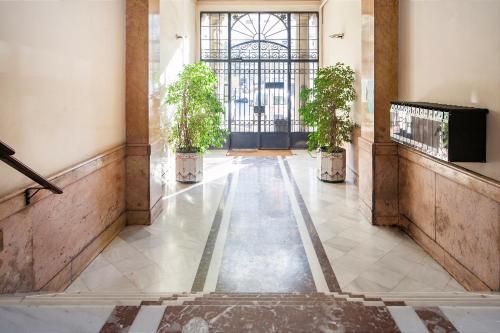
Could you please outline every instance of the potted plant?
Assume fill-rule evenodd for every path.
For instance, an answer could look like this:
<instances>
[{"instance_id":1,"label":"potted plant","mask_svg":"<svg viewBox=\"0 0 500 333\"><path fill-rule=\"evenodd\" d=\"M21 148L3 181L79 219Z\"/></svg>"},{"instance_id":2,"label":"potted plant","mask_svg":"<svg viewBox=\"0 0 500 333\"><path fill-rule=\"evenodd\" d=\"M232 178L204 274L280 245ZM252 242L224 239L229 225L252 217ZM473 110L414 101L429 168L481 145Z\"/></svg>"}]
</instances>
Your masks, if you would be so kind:
<instances>
[{"instance_id":1,"label":"potted plant","mask_svg":"<svg viewBox=\"0 0 500 333\"><path fill-rule=\"evenodd\" d=\"M355 74L351 68L341 63L337 63L336 65L319 69L313 83L313 87L302 90L300 98L305 104L298 110L305 124L313 128L313 132L308 135L308 150L318 150L318 178L323 181L330 182L344 182L346 175L346 152L342 145L346 142L351 142L352 138L351 133L353 125L350 118L351 103L356 97L354 86Z\"/></svg>"},{"instance_id":2,"label":"potted plant","mask_svg":"<svg viewBox=\"0 0 500 333\"><path fill-rule=\"evenodd\" d=\"M186 65L178 76L178 80L167 87L166 102L176 107L167 137L168 141L175 148L176 160L176 181L189 183L201 181L203 176L203 163L202 154L210 147L222 147L227 135L222 126L223 107L216 95L216 89L217 79L215 74L209 66L199 62L194 64Z\"/></svg>"}]
</instances>

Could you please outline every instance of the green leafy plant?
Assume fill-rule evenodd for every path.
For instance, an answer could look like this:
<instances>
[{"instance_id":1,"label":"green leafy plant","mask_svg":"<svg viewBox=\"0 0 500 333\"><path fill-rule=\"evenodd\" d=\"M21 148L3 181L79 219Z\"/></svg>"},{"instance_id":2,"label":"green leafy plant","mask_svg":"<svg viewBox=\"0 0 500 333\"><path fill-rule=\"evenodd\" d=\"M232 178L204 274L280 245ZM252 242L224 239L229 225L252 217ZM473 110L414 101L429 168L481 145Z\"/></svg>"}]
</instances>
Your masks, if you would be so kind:
<instances>
[{"instance_id":1,"label":"green leafy plant","mask_svg":"<svg viewBox=\"0 0 500 333\"><path fill-rule=\"evenodd\" d=\"M305 124L314 128L314 132L310 133L308 139L308 150L321 149L329 153L340 152L343 150L342 145L345 142L351 142L351 135L353 124L350 118L351 102L355 100L356 96L354 87L355 75L354 71L348 66L338 62L335 66L331 66L319 69L312 88L306 88L301 91L300 97L304 104L299 110L299 112Z\"/></svg>"},{"instance_id":2,"label":"green leafy plant","mask_svg":"<svg viewBox=\"0 0 500 333\"><path fill-rule=\"evenodd\" d=\"M222 106L215 93L216 89L217 79L215 74L210 67L200 62L194 64L186 65L176 81L167 88L166 103L177 106L175 112L170 130L168 134L168 142L174 145L177 152L203 152L210 147L221 147L227 136L227 132L222 127L221 122L224 111Z\"/></svg>"}]
</instances>

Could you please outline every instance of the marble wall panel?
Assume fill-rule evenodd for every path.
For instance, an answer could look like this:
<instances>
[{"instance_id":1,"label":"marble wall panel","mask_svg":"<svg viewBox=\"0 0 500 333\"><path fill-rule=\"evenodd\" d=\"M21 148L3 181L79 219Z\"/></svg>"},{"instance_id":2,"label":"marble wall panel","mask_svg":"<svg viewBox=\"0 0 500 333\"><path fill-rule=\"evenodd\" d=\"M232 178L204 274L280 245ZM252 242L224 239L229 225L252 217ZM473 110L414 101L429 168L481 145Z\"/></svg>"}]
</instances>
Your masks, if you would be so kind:
<instances>
[{"instance_id":1,"label":"marble wall panel","mask_svg":"<svg viewBox=\"0 0 500 333\"><path fill-rule=\"evenodd\" d=\"M397 144L391 143L375 143L373 151L374 155L374 182L373 186L374 190L374 224L379 225L398 225L398 165Z\"/></svg>"},{"instance_id":2,"label":"marble wall panel","mask_svg":"<svg viewBox=\"0 0 500 333\"><path fill-rule=\"evenodd\" d=\"M16 291L28 291L32 290L33 284L33 263L32 232L32 221L35 217L33 211L24 210L21 213L13 215L0 221L0 228L3 234L3 249L0 253L0 293L10 293Z\"/></svg>"},{"instance_id":3,"label":"marble wall panel","mask_svg":"<svg viewBox=\"0 0 500 333\"><path fill-rule=\"evenodd\" d=\"M432 171L422 167L403 158L399 158L399 212L414 223L425 233L431 238L435 240L435 175Z\"/></svg>"},{"instance_id":4,"label":"marble wall panel","mask_svg":"<svg viewBox=\"0 0 500 333\"><path fill-rule=\"evenodd\" d=\"M500 276L500 253L499 248L500 222L500 204L453 181L437 174L436 183L436 241L449 253L455 258L459 259L462 264L467 267L486 283L490 288L498 289Z\"/></svg>"},{"instance_id":5,"label":"marble wall panel","mask_svg":"<svg viewBox=\"0 0 500 333\"><path fill-rule=\"evenodd\" d=\"M469 291L500 290L500 184L430 157L401 145L398 150L400 163L400 225L420 244L451 274Z\"/></svg>"},{"instance_id":6,"label":"marble wall panel","mask_svg":"<svg viewBox=\"0 0 500 333\"><path fill-rule=\"evenodd\" d=\"M81 252L75 257L71 263L71 280L76 279L79 275L92 261L120 232L125 227L126 223L126 214L124 211L121 216L109 226L97 237Z\"/></svg>"},{"instance_id":7,"label":"marble wall panel","mask_svg":"<svg viewBox=\"0 0 500 333\"><path fill-rule=\"evenodd\" d=\"M109 226L100 234L81 252L67 265L61 270L46 284L40 289L44 291L57 292L63 292L79 275L92 261L118 234L125 226L126 222L126 215L124 212L120 217Z\"/></svg>"},{"instance_id":8,"label":"marble wall panel","mask_svg":"<svg viewBox=\"0 0 500 333\"><path fill-rule=\"evenodd\" d=\"M30 205L19 205L24 199L23 192L15 193L0 200L0 207L3 215L0 219L0 226L4 239L4 248L0 253L0 293L37 290L44 287L51 289L68 283L71 276L69 264L110 225L125 211L125 147L121 146L97 156L50 178L54 183L63 189L63 194L55 195L47 191L41 191L34 196Z\"/></svg>"},{"instance_id":9,"label":"marble wall panel","mask_svg":"<svg viewBox=\"0 0 500 333\"><path fill-rule=\"evenodd\" d=\"M110 164L90 175L66 187L63 194L51 196L27 209L33 211L35 217L32 221L33 225L33 261L35 277L34 289L42 288L59 270L64 267L98 235L119 217L125 209L125 168L124 161L120 160Z\"/></svg>"},{"instance_id":10,"label":"marble wall panel","mask_svg":"<svg viewBox=\"0 0 500 333\"><path fill-rule=\"evenodd\" d=\"M413 223L404 216L400 215L400 224L409 235L424 249L440 264L445 267L445 257L446 253L445 250L426 234L415 224Z\"/></svg>"},{"instance_id":11,"label":"marble wall panel","mask_svg":"<svg viewBox=\"0 0 500 333\"><path fill-rule=\"evenodd\" d=\"M359 156L359 193L361 201L360 206L362 212L371 222L372 218L373 190L373 174L372 149L371 142L367 140L363 137L360 137L359 140L358 152Z\"/></svg>"},{"instance_id":12,"label":"marble wall panel","mask_svg":"<svg viewBox=\"0 0 500 333\"><path fill-rule=\"evenodd\" d=\"M62 292L63 291L70 285L72 280L71 277L71 264L68 264L61 270L48 282L42 287L40 287L41 290L46 291Z\"/></svg>"},{"instance_id":13,"label":"marble wall panel","mask_svg":"<svg viewBox=\"0 0 500 333\"><path fill-rule=\"evenodd\" d=\"M458 282L467 290L474 291L482 291L499 290L499 287L493 287L489 286L480 279L472 272L468 268L463 265L456 259L444 250L444 262L442 265L455 279Z\"/></svg>"},{"instance_id":14,"label":"marble wall panel","mask_svg":"<svg viewBox=\"0 0 500 333\"><path fill-rule=\"evenodd\" d=\"M148 0L127 0L126 5L126 131L127 143L141 143L146 144L149 140L149 118L148 114L149 104L148 86L149 70L149 44L148 37L149 11Z\"/></svg>"},{"instance_id":15,"label":"marble wall panel","mask_svg":"<svg viewBox=\"0 0 500 333\"><path fill-rule=\"evenodd\" d=\"M478 175L454 164L447 163L430 157L420 152L407 147L403 145L399 145L399 155L412 162L450 179L452 179L458 184L460 184L476 192L488 197L497 202L500 202L500 183L495 181Z\"/></svg>"},{"instance_id":16,"label":"marble wall panel","mask_svg":"<svg viewBox=\"0 0 500 333\"><path fill-rule=\"evenodd\" d=\"M374 98L374 142L390 142L390 137L389 129L390 125L390 102L398 98L398 22L399 0L377 0L374 4L374 32L374 89L375 93Z\"/></svg>"},{"instance_id":17,"label":"marble wall panel","mask_svg":"<svg viewBox=\"0 0 500 333\"><path fill-rule=\"evenodd\" d=\"M149 156L145 155L129 155L126 162L127 172L127 211L144 211L149 209L149 186L150 188L149 177L150 167Z\"/></svg>"}]
</instances>

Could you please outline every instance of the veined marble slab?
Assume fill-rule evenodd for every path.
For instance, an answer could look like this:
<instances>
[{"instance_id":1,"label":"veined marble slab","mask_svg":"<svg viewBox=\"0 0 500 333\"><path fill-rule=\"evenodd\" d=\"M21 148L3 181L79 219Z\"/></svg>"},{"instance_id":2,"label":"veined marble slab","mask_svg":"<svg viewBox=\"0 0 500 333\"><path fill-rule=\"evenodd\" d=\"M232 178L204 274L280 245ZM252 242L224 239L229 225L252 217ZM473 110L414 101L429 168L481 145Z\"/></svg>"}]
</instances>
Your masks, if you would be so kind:
<instances>
[{"instance_id":1,"label":"veined marble slab","mask_svg":"<svg viewBox=\"0 0 500 333\"><path fill-rule=\"evenodd\" d=\"M71 332L86 333L95 333L99 331L115 307L111 306L66 306L62 307L58 306L14 306L8 307L4 306L0 306L0 332L11 333L67 333Z\"/></svg>"}]
</instances>

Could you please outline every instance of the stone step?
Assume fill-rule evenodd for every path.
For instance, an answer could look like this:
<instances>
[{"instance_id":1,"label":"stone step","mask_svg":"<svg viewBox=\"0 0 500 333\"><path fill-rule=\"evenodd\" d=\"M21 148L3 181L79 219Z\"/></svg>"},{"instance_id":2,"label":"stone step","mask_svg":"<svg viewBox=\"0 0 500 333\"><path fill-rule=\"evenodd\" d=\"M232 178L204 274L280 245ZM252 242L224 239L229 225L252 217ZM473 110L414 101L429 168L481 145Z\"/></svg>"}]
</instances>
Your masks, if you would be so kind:
<instances>
[{"instance_id":1,"label":"stone step","mask_svg":"<svg viewBox=\"0 0 500 333\"><path fill-rule=\"evenodd\" d=\"M269 296L264 295L257 297L243 296L245 297L238 296L216 297L209 295L202 296L197 296L196 299L215 300L258 300L262 299L281 300L310 300L333 299L344 299L348 297L339 297L331 295L324 295L312 297L300 296L289 297ZM363 297L358 297L361 298Z\"/></svg>"},{"instance_id":2,"label":"stone step","mask_svg":"<svg viewBox=\"0 0 500 333\"><path fill-rule=\"evenodd\" d=\"M215 332L233 332L248 331L276 331L299 332L330 331L363 332L395 332L399 331L388 310L384 307L367 307L361 304L353 303L346 303L341 306L331 305L309 306L305 305L295 306L291 305L263 306L216 306L212 305L168 306L158 328L159 333L177 331L189 331L190 325L194 328L203 326Z\"/></svg>"},{"instance_id":3,"label":"stone step","mask_svg":"<svg viewBox=\"0 0 500 333\"><path fill-rule=\"evenodd\" d=\"M442 292L436 291L438 292L367 292L363 294L366 297L429 297L442 296L453 297L457 296L462 297L469 297L473 298L480 297L488 298L486 297L500 298L500 292ZM333 293L334 295L337 293Z\"/></svg>"},{"instance_id":4,"label":"stone step","mask_svg":"<svg viewBox=\"0 0 500 333\"><path fill-rule=\"evenodd\" d=\"M143 333L192 332L257 332L265 331L284 332L317 332L321 331L362 333L413 332L500 332L500 307L495 308L483 306L475 309L468 307L404 307L368 306L361 302L342 302L338 304L280 305L183 305L143 306L62 305L40 306L26 305L0 306L0 332L139 332Z\"/></svg>"},{"instance_id":5,"label":"stone step","mask_svg":"<svg viewBox=\"0 0 500 333\"><path fill-rule=\"evenodd\" d=\"M0 304L40 304L46 305L57 304L61 305L66 304L76 305L80 304L91 305L138 305L142 304L199 305L291 305L330 304L339 304L343 302L361 302L368 305L379 304L384 301L388 304L425 305L459 305L482 306L500 306L500 293L492 293L439 292L435 293L428 292L422 293L368 293L364 294L342 293L264 293L142 293L131 293L107 292L105 293L61 293L23 294L0 296Z\"/></svg>"},{"instance_id":6,"label":"stone step","mask_svg":"<svg viewBox=\"0 0 500 333\"><path fill-rule=\"evenodd\" d=\"M279 305L288 306L298 306L302 305L306 306L313 305L339 305L348 301L325 300L323 301L312 302L292 301L288 301L284 302L280 301L244 301L222 302L201 302L187 301L178 305L198 305L203 306L207 305L226 306L240 306L244 305L253 306L275 306ZM164 302L165 306L170 304L168 302ZM383 306L383 302L378 302L382 304Z\"/></svg>"}]
</instances>

